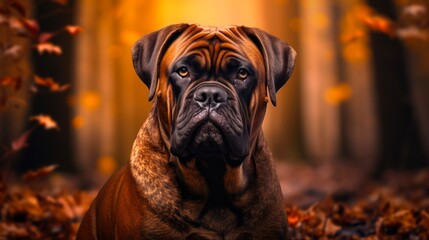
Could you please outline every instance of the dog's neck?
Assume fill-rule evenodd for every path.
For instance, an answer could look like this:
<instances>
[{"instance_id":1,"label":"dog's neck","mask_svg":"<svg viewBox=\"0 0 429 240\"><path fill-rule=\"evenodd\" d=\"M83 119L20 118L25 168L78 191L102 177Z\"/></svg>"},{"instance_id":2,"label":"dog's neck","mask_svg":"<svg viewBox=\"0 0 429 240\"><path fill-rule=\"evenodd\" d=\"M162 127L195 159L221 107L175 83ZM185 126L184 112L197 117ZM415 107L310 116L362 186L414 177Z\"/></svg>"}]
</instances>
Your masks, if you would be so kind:
<instances>
[{"instance_id":1,"label":"dog's neck","mask_svg":"<svg viewBox=\"0 0 429 240\"><path fill-rule=\"evenodd\" d=\"M237 166L232 166L226 163L225 159L218 157L211 158L207 157L197 157L184 162L179 161L176 157L171 156L171 161L175 163L177 176L180 183L185 191L185 198L196 199L203 200L209 202L209 205L227 205L236 198L240 197L245 191L249 183L249 180L253 174L254 165L249 156L243 162L243 163Z\"/></svg>"}]
</instances>

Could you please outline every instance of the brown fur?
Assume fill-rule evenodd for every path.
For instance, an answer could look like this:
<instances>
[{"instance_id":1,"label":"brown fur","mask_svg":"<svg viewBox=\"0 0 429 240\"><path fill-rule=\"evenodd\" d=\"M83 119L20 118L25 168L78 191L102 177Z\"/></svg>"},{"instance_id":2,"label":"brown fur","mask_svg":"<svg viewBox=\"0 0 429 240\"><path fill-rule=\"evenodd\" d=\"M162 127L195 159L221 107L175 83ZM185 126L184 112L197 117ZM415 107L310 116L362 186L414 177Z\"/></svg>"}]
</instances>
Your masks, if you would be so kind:
<instances>
[{"instance_id":1,"label":"brown fur","mask_svg":"<svg viewBox=\"0 0 429 240\"><path fill-rule=\"evenodd\" d=\"M283 199L271 155L267 147L261 128L267 101L266 92L268 79L264 61L267 57L249 36L251 31L257 38L263 38L258 31L247 28L232 27L223 29L231 32L224 35L232 38L231 46L239 49L259 67L259 81L252 95L249 106L251 128L250 139L250 152L241 165L234 167L226 165L220 170L215 169L204 175L195 166L195 158L184 164L169 152L171 125L174 120L174 103L171 86L167 80L167 69L177 56L181 55L185 47L194 44L205 44L194 36L215 33L219 30L193 25L181 27L182 34L170 44L159 61L159 77L158 88L150 115L141 128L133 145L130 162L109 179L92 204L79 229L78 239L285 239L287 231L286 217L283 208ZM212 208L207 206L211 200L209 184L221 185L229 199L228 206ZM169 29L168 34L176 30Z\"/></svg>"}]
</instances>

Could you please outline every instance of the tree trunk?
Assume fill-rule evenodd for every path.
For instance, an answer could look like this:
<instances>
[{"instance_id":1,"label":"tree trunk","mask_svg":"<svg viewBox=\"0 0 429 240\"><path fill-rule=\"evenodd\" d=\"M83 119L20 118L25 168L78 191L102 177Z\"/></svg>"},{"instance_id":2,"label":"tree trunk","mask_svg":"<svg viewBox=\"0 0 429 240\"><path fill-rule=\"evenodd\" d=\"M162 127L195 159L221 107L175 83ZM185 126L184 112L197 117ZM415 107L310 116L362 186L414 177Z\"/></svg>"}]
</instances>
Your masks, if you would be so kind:
<instances>
[{"instance_id":1,"label":"tree trunk","mask_svg":"<svg viewBox=\"0 0 429 240\"><path fill-rule=\"evenodd\" d=\"M324 94L326 90L336 85L338 81L337 76L338 68L336 43L336 37L334 29L335 22L334 13L334 3L331 1L323 1L303 0L301 8L301 45L300 61L302 72L302 95L304 139L308 158L317 162L331 162L339 157L340 151L340 114L338 106L326 104Z\"/></svg>"},{"instance_id":2,"label":"tree trunk","mask_svg":"<svg viewBox=\"0 0 429 240\"><path fill-rule=\"evenodd\" d=\"M377 32L373 32L370 36L374 62L374 73L377 107L379 115L379 124L380 143L381 147L377 170L375 174L377 175L386 169L393 168L399 169L400 168L408 169L418 167L422 165L424 157L415 119L415 107L412 103L412 97L410 91L410 85L409 76L406 70L406 60L403 43L397 38L392 38L385 34ZM395 8L393 1L368 0L369 5L382 14L392 19L396 19Z\"/></svg>"}]
</instances>

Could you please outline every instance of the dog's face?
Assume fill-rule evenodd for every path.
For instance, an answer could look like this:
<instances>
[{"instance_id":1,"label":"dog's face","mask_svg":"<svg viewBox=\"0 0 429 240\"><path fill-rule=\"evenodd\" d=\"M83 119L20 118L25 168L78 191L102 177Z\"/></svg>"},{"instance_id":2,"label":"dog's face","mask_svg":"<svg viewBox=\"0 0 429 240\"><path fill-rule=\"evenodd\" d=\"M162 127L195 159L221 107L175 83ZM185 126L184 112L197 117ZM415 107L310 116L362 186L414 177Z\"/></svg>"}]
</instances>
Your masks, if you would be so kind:
<instances>
[{"instance_id":1,"label":"dog's face","mask_svg":"<svg viewBox=\"0 0 429 240\"><path fill-rule=\"evenodd\" d=\"M230 27L220 28L181 24L170 26L144 37L137 42L133 50L133 62L138 75L150 88L150 99L154 96L157 85L156 104L161 121L169 137L170 152L182 161L195 158L223 158L227 164L238 165L247 157L260 129L266 106L268 88L271 100L275 105L275 93L288 79L293 68L295 53L290 46L258 29L243 27Z\"/></svg>"},{"instance_id":2,"label":"dog's face","mask_svg":"<svg viewBox=\"0 0 429 240\"><path fill-rule=\"evenodd\" d=\"M220 157L226 159L228 163L235 163L248 155L249 149L249 134L251 130L249 106L252 94L257 84L257 80L264 77L264 67L258 69L258 66L263 66L263 60L256 46L247 40L241 32L228 29L199 28L195 27L188 30L178 38L166 52L166 56L173 56L164 60L161 65L167 68L160 70L167 73L166 78L172 86L175 103L172 122L171 143L170 149L173 154L182 158L193 157Z\"/></svg>"}]
</instances>

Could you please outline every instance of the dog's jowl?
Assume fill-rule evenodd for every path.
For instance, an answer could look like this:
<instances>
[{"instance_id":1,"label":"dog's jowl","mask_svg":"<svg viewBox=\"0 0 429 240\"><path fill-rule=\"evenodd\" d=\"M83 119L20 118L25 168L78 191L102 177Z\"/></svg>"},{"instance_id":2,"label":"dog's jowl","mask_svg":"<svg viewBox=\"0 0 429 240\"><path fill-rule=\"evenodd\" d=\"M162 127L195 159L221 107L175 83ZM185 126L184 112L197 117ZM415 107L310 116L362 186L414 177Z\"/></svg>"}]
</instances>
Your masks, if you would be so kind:
<instances>
[{"instance_id":1,"label":"dog's jowl","mask_svg":"<svg viewBox=\"0 0 429 240\"><path fill-rule=\"evenodd\" d=\"M261 127L268 101L276 105L276 93L287 81L293 69L295 52L289 45L259 29L241 26L219 27L208 27L196 25L178 24L169 26L145 36L136 42L132 50L132 60L137 74L149 89L149 100L154 101L150 114L140 130L132 148L131 161L114 175L110 179L100 191L85 217L78 232L78 239L285 239L287 235L287 223L283 205L283 199L272 159L264 138Z\"/></svg>"}]
</instances>

